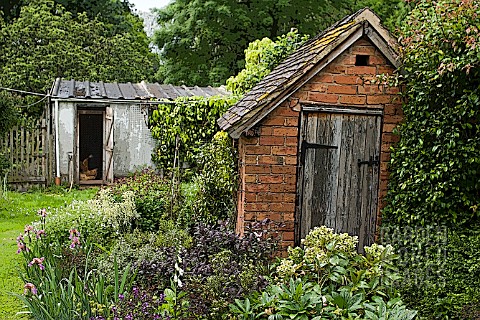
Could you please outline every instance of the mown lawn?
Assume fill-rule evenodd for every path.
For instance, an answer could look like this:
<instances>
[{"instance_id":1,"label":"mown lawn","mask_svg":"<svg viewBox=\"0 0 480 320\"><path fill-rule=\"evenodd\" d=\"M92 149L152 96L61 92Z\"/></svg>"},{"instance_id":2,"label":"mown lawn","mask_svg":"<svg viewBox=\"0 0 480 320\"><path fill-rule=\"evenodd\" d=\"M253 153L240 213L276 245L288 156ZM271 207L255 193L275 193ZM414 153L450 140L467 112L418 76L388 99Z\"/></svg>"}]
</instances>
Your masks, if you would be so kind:
<instances>
[{"instance_id":1,"label":"mown lawn","mask_svg":"<svg viewBox=\"0 0 480 320\"><path fill-rule=\"evenodd\" d=\"M0 320L21 319L23 318L15 313L22 311L22 304L14 297L9 293L22 293L23 289L23 284L18 276L19 268L20 256L15 253L17 249L16 238L24 229L26 225L37 219L37 210L43 208L49 210L63 206L70 203L74 200L84 200L92 198L98 189L74 190L67 192L65 190L56 188L55 190L39 191L26 193L8 192L6 196L0 198Z\"/></svg>"}]
</instances>

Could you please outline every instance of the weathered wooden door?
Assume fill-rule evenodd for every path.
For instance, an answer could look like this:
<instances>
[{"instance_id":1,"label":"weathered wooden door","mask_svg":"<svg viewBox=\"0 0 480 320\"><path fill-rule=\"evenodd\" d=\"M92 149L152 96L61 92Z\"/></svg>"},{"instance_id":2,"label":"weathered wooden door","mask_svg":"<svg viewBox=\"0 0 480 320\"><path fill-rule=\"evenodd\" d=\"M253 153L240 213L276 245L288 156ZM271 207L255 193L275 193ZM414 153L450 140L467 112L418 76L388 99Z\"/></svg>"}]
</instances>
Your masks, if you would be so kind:
<instances>
[{"instance_id":1,"label":"weathered wooden door","mask_svg":"<svg viewBox=\"0 0 480 320\"><path fill-rule=\"evenodd\" d=\"M373 110L369 111L355 110L326 109L322 107L323 113L316 110L302 113L300 144L300 169L298 182L299 200L297 223L297 241L304 238L313 227L324 225L332 228L337 232L346 233L359 236L359 249L374 242L377 209L381 129L381 111Z\"/></svg>"},{"instance_id":2,"label":"weathered wooden door","mask_svg":"<svg viewBox=\"0 0 480 320\"><path fill-rule=\"evenodd\" d=\"M105 114L105 141L104 145L105 153L105 159L104 182L109 183L113 183L114 177L113 169L114 165L113 161L114 143L113 129L114 127L114 115L112 107L106 107Z\"/></svg>"}]
</instances>

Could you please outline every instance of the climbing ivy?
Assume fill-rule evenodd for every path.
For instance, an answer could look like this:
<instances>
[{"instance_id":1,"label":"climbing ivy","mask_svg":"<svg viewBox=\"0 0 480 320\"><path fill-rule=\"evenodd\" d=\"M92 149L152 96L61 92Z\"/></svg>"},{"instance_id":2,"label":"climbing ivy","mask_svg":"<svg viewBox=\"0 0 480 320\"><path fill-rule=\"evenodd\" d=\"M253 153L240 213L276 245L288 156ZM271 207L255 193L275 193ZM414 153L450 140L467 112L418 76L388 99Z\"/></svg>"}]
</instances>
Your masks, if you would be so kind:
<instances>
[{"instance_id":1,"label":"climbing ivy","mask_svg":"<svg viewBox=\"0 0 480 320\"><path fill-rule=\"evenodd\" d=\"M399 129L401 140L392 153L390 182L388 196L388 204L384 211L384 218L399 223L426 225L432 223L439 223L453 226L466 226L480 220L480 212L477 208L480 201L480 37L479 27L480 5L479 1L445 0L438 1L418 0L407 21L402 26L403 65L406 103L403 107L405 118Z\"/></svg>"},{"instance_id":2,"label":"climbing ivy","mask_svg":"<svg viewBox=\"0 0 480 320\"><path fill-rule=\"evenodd\" d=\"M156 141L156 147L152 159L159 167L168 170L172 168L178 139L178 163L182 166L196 166L195 157L202 145L211 139L218 130L216 122L219 117L231 106L238 100L238 97L231 95L226 96L215 96L207 98L203 97L181 97L172 102L167 102L158 106L152 113L150 120L151 132Z\"/></svg>"}]
</instances>

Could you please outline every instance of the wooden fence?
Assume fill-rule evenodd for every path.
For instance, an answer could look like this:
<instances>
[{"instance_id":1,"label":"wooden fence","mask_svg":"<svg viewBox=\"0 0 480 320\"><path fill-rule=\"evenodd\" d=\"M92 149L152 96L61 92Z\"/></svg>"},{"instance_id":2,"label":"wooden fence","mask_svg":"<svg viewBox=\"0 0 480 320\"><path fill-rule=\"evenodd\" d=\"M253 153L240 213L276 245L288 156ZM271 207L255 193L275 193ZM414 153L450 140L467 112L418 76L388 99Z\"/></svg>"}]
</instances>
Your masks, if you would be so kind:
<instances>
[{"instance_id":1,"label":"wooden fence","mask_svg":"<svg viewBox=\"0 0 480 320\"><path fill-rule=\"evenodd\" d=\"M45 185L50 184L51 173L52 168L51 163L51 148L52 144L49 137L48 123L44 116L36 120L25 121L20 125L13 127L3 138L0 145L0 153L4 154L10 164L10 168L8 174L8 181L11 186L16 189L24 189L36 184Z\"/></svg>"}]
</instances>

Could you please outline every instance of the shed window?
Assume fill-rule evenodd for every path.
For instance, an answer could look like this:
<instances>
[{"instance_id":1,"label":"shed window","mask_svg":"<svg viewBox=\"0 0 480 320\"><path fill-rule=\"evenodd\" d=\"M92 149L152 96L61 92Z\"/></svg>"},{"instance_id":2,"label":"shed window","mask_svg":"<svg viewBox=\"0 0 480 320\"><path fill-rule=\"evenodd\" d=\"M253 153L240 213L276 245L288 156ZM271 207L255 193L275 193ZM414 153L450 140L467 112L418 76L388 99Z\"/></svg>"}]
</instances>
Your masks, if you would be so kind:
<instances>
[{"instance_id":1,"label":"shed window","mask_svg":"<svg viewBox=\"0 0 480 320\"><path fill-rule=\"evenodd\" d=\"M356 55L355 65L358 66L368 66L369 64L369 55Z\"/></svg>"}]
</instances>

